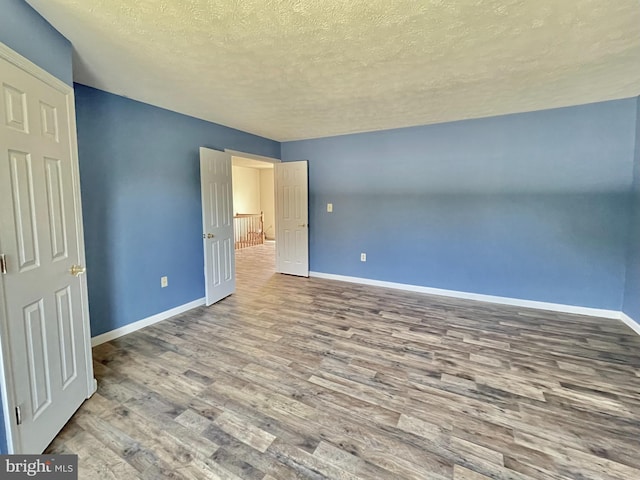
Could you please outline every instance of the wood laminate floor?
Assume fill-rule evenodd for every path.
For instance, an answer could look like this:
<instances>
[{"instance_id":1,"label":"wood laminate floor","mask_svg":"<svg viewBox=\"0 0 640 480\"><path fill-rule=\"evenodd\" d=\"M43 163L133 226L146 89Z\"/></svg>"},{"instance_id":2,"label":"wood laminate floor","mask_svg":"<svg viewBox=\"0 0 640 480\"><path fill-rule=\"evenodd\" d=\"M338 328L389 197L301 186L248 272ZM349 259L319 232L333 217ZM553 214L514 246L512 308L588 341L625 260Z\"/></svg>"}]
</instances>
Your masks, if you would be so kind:
<instances>
[{"instance_id":1,"label":"wood laminate floor","mask_svg":"<svg viewBox=\"0 0 640 480\"><path fill-rule=\"evenodd\" d=\"M238 293L209 308L202 307L95 348L95 371L99 387L52 444L48 451L79 454L80 479L294 479L580 479L640 479L640 338L621 322L480 303L317 279L297 278L273 273L273 245L246 249L237 253Z\"/></svg>"}]
</instances>

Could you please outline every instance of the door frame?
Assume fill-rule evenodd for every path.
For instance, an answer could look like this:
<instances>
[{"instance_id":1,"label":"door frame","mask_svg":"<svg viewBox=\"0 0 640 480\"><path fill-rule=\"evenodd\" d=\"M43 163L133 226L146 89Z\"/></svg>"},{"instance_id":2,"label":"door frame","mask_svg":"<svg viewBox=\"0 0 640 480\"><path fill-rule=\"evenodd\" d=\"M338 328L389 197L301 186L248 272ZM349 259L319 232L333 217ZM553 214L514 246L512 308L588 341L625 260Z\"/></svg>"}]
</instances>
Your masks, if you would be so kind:
<instances>
[{"instance_id":1,"label":"door frame","mask_svg":"<svg viewBox=\"0 0 640 480\"><path fill-rule=\"evenodd\" d=\"M224 152L232 156L241 157L260 161L268 163L274 164L282 163L282 160L277 158L258 155L230 149L225 149ZM278 239L277 234L277 218L274 218L274 230L275 242L277 243ZM273 186L275 190L275 176L274 179L274 184ZM274 200L274 208L275 206L275 198ZM235 210L231 211L235 214ZM233 208L233 202L232 205Z\"/></svg>"},{"instance_id":2,"label":"door frame","mask_svg":"<svg viewBox=\"0 0 640 480\"><path fill-rule=\"evenodd\" d=\"M29 60L0 42L0 57L32 76L65 95L68 112L68 121L71 164L73 179L73 198L75 210L81 216L76 218L77 236L82 240L78 242L78 251L80 264L85 265L84 233L83 228L81 202L75 104L74 90L72 86L68 85ZM19 434L15 420L15 385L10 365L10 358L11 347L8 341L8 321L5 305L0 311L0 332L2 339L0 343L0 393L2 400L8 454L14 454L18 445ZM84 316L87 320L83 326L83 333L86 359L87 363L87 399L97 390L97 383L93 375L91 344L86 277L81 275L80 288ZM4 298L4 280L0 284L0 298Z\"/></svg>"},{"instance_id":3,"label":"door frame","mask_svg":"<svg viewBox=\"0 0 640 480\"><path fill-rule=\"evenodd\" d=\"M258 155L230 149L224 149L224 152L232 156L242 157L274 164L283 162L282 160L277 158Z\"/></svg>"}]
</instances>

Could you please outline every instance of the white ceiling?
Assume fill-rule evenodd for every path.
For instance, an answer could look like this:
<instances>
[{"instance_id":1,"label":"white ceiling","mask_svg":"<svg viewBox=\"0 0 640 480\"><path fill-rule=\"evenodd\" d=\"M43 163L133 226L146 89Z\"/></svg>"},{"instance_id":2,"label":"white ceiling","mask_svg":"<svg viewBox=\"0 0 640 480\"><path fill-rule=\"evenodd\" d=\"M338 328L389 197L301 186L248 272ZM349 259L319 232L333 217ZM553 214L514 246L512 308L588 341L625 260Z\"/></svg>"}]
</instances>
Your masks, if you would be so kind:
<instances>
[{"instance_id":1,"label":"white ceiling","mask_svg":"<svg viewBox=\"0 0 640 480\"><path fill-rule=\"evenodd\" d=\"M636 0L268 0L26 0L75 45L74 76L76 82L281 141L369 131L534 110L640 95L640 3Z\"/></svg>"}]
</instances>

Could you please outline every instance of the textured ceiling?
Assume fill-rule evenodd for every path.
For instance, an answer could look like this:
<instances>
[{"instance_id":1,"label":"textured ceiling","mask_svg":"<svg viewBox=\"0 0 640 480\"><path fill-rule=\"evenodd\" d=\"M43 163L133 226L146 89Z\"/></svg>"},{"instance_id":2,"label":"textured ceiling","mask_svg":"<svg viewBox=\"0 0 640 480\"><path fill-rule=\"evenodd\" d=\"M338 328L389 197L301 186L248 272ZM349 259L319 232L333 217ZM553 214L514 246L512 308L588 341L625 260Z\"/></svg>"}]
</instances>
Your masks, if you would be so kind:
<instances>
[{"instance_id":1,"label":"textured ceiling","mask_svg":"<svg viewBox=\"0 0 640 480\"><path fill-rule=\"evenodd\" d=\"M73 43L76 52L74 77L77 82L159 106L282 141L441 122L586 103L640 95L640 3L636 0L343 0L27 0Z\"/></svg>"}]
</instances>

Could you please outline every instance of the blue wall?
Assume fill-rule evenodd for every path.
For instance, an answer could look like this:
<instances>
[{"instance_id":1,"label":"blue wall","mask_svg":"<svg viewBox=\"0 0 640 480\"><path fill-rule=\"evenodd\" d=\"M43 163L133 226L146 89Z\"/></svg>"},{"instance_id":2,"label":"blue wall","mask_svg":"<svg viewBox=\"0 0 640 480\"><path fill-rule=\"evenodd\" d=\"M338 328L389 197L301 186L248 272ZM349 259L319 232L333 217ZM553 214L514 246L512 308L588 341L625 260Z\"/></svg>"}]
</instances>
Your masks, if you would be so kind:
<instances>
[{"instance_id":1,"label":"blue wall","mask_svg":"<svg viewBox=\"0 0 640 480\"><path fill-rule=\"evenodd\" d=\"M76 84L75 88L80 167L92 334L94 336L203 297L204 288L199 161L199 147L204 146L221 150L228 148L261 155L279 158L281 145L273 141ZM160 276L168 275L168 288L160 288Z\"/></svg>"},{"instance_id":2,"label":"blue wall","mask_svg":"<svg viewBox=\"0 0 640 480\"><path fill-rule=\"evenodd\" d=\"M23 0L0 0L0 41L31 61L68 84L72 86L72 44L56 30L51 25Z\"/></svg>"},{"instance_id":3,"label":"blue wall","mask_svg":"<svg viewBox=\"0 0 640 480\"><path fill-rule=\"evenodd\" d=\"M640 100L632 99L563 109L282 144L284 160L309 159L310 167L311 270L518 298L613 309L622 308L635 319L640 317L640 181ZM77 115L92 331L93 336L204 296L203 287L198 152L198 147L228 148L275 157L281 156L279 143L116 96L76 84ZM67 83L72 84L72 45L22 0L0 0L0 41ZM4 425L0 417L0 453L6 452ZM160 289L159 276L169 275L169 288ZM334 202L334 214L326 213L326 202ZM368 262L359 262L359 252L367 251ZM629 195L634 177L634 197Z\"/></svg>"},{"instance_id":4,"label":"blue wall","mask_svg":"<svg viewBox=\"0 0 640 480\"><path fill-rule=\"evenodd\" d=\"M310 203L310 258L313 271L485 294L614 310L621 309L625 275L626 240L635 138L636 99L630 99L575 107L371 133L283 143L282 160L309 159ZM359 262L360 252L367 252L367 263ZM325 212L328 201L334 204L334 213Z\"/></svg>"},{"instance_id":5,"label":"blue wall","mask_svg":"<svg viewBox=\"0 0 640 480\"><path fill-rule=\"evenodd\" d=\"M47 71L70 85L72 84L72 48L70 42L58 32L34 10L22 0L0 0L0 41L12 49ZM7 452L4 416L0 414L0 454ZM2 401L0 397L0 413L2 410Z\"/></svg>"},{"instance_id":6,"label":"blue wall","mask_svg":"<svg viewBox=\"0 0 640 480\"><path fill-rule=\"evenodd\" d=\"M635 151L632 205L628 243L628 252L626 268L626 282L624 296L623 312L640 324L640 96L636 100L637 105Z\"/></svg>"}]
</instances>

